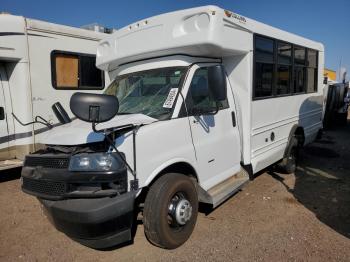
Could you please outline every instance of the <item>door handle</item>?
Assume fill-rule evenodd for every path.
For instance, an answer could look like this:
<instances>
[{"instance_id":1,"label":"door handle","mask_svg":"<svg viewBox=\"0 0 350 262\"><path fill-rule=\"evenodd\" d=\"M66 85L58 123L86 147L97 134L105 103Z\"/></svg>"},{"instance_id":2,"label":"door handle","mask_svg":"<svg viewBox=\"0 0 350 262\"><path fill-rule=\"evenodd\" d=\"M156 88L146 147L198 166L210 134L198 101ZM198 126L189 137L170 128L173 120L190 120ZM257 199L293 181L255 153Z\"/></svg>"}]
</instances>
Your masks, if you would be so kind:
<instances>
[{"instance_id":1,"label":"door handle","mask_svg":"<svg viewBox=\"0 0 350 262\"><path fill-rule=\"evenodd\" d=\"M0 107L0 120L4 120L5 118L5 112L4 107Z\"/></svg>"},{"instance_id":2,"label":"door handle","mask_svg":"<svg viewBox=\"0 0 350 262\"><path fill-rule=\"evenodd\" d=\"M233 127L236 127L236 119L235 112L233 111L231 112L232 120Z\"/></svg>"}]
</instances>

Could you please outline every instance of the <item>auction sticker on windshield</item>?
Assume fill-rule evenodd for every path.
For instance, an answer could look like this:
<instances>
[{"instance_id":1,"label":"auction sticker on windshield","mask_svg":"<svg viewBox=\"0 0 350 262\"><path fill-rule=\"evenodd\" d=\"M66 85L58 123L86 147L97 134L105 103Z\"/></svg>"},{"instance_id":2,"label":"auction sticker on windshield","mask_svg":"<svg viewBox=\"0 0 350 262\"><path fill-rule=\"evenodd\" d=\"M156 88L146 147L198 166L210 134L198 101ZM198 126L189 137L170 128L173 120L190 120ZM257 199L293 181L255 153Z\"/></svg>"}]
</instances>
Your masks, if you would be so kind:
<instances>
[{"instance_id":1,"label":"auction sticker on windshield","mask_svg":"<svg viewBox=\"0 0 350 262\"><path fill-rule=\"evenodd\" d=\"M172 108L177 94L178 92L178 88L171 88L168 95L166 100L165 101L163 105L164 108Z\"/></svg>"}]
</instances>

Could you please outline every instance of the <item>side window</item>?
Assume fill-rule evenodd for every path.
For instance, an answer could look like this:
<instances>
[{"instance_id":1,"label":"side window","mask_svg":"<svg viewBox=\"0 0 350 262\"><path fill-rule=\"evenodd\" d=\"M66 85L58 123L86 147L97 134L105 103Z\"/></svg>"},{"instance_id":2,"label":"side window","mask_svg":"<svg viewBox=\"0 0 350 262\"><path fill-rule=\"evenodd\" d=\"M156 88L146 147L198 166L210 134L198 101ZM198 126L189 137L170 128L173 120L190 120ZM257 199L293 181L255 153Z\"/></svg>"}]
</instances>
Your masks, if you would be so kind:
<instances>
[{"instance_id":1,"label":"side window","mask_svg":"<svg viewBox=\"0 0 350 262\"><path fill-rule=\"evenodd\" d=\"M296 46L294 46L294 93L303 93L305 92L306 74L305 75L306 67L305 69L306 61L306 49L302 47Z\"/></svg>"},{"instance_id":2,"label":"side window","mask_svg":"<svg viewBox=\"0 0 350 262\"><path fill-rule=\"evenodd\" d=\"M259 35L254 35L254 74L253 99L266 99L286 95L300 94L317 92L318 80L318 51L288 42Z\"/></svg>"},{"instance_id":3,"label":"side window","mask_svg":"<svg viewBox=\"0 0 350 262\"><path fill-rule=\"evenodd\" d=\"M53 87L56 89L68 90L73 89L100 90L104 88L104 75L102 71L95 67L96 58L94 55L82 54L59 51L53 51L51 54L51 59L52 81Z\"/></svg>"},{"instance_id":4,"label":"side window","mask_svg":"<svg viewBox=\"0 0 350 262\"><path fill-rule=\"evenodd\" d=\"M278 56L277 58L278 62L277 69L277 76L276 95L282 95L289 94L290 92L291 73L292 71L292 48L291 44L284 43L282 42L278 42L277 47Z\"/></svg>"},{"instance_id":5,"label":"side window","mask_svg":"<svg viewBox=\"0 0 350 262\"><path fill-rule=\"evenodd\" d=\"M308 49L307 54L307 88L306 88L308 93L317 92L318 78L318 52L314 50Z\"/></svg>"},{"instance_id":6,"label":"side window","mask_svg":"<svg viewBox=\"0 0 350 262\"><path fill-rule=\"evenodd\" d=\"M268 38L257 36L255 39L255 46L254 50L255 54L255 76L254 97L256 98L269 97L273 95L274 66L274 40Z\"/></svg>"},{"instance_id":7,"label":"side window","mask_svg":"<svg viewBox=\"0 0 350 262\"><path fill-rule=\"evenodd\" d=\"M206 66L205 68L201 68L196 71L193 76L192 80L186 99L186 103L189 110L194 109L199 109L208 110L216 108L216 102L213 98L210 92L208 85L208 69ZM219 109L224 109L229 107L227 99L219 103ZM219 88L221 87L216 87Z\"/></svg>"}]
</instances>

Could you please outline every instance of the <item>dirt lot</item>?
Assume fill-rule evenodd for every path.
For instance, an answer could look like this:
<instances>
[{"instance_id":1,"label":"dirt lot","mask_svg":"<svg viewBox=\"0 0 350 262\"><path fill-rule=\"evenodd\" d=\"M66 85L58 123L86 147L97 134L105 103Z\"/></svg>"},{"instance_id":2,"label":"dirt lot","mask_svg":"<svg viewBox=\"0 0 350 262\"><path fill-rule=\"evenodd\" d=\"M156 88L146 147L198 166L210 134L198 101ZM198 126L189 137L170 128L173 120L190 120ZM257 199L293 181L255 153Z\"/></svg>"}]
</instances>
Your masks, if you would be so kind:
<instances>
[{"instance_id":1,"label":"dirt lot","mask_svg":"<svg viewBox=\"0 0 350 262\"><path fill-rule=\"evenodd\" d=\"M208 215L200 214L193 235L187 243L176 250L168 251L157 248L148 243L144 236L142 223L138 227L133 244L109 251L96 251L77 244L53 228L44 216L36 199L20 192L19 170L0 174L0 261L193 261L197 260L208 261L350 261L350 120L348 125L335 131L328 131L321 140L309 146L302 151L298 170L295 175L283 175L270 171L261 174L240 192Z\"/></svg>"}]
</instances>

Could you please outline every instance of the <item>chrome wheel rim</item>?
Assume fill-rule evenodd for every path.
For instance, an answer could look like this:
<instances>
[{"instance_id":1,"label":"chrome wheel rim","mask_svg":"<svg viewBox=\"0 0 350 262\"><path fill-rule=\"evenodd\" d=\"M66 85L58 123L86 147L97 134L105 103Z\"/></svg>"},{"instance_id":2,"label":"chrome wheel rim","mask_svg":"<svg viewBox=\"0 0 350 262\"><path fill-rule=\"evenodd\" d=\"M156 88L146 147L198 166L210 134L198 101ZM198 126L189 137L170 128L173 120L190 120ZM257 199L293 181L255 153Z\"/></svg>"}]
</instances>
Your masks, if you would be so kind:
<instances>
[{"instance_id":1,"label":"chrome wheel rim","mask_svg":"<svg viewBox=\"0 0 350 262\"><path fill-rule=\"evenodd\" d=\"M177 227L186 225L187 222L191 220L193 208L189 200L188 201L182 193L176 193L172 198L168 206L168 222L171 227Z\"/></svg>"}]
</instances>

